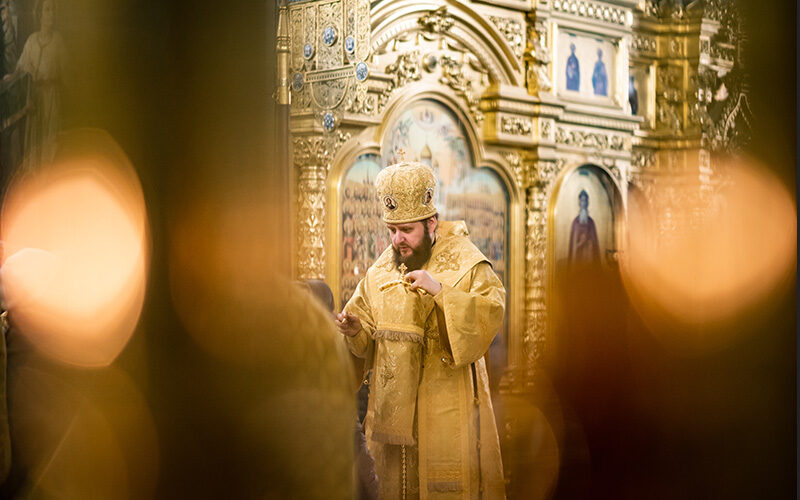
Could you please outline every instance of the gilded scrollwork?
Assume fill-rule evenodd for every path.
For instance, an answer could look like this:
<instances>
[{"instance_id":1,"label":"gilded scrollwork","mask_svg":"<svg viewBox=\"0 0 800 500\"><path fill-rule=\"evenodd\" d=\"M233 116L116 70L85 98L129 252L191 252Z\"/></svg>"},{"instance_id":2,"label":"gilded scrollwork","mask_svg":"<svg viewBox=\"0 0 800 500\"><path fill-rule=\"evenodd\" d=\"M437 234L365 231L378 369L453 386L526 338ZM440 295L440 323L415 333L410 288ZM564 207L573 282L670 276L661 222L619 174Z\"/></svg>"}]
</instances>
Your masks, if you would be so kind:
<instances>
[{"instance_id":1,"label":"gilded scrollwork","mask_svg":"<svg viewBox=\"0 0 800 500\"><path fill-rule=\"evenodd\" d=\"M345 26L343 36L344 40L347 37L355 37L357 33L356 22L356 13L355 0L345 0Z\"/></svg>"},{"instance_id":2,"label":"gilded scrollwork","mask_svg":"<svg viewBox=\"0 0 800 500\"><path fill-rule=\"evenodd\" d=\"M656 166L656 155L654 151L649 149L641 149L637 148L633 150L632 159L632 164L637 170L642 171Z\"/></svg>"},{"instance_id":3,"label":"gilded scrollwork","mask_svg":"<svg viewBox=\"0 0 800 500\"><path fill-rule=\"evenodd\" d=\"M298 248L299 252L298 271L300 279L319 279L324 277L325 273L324 223L326 210L325 201L325 177L324 166L311 166L302 168L299 178L298 219Z\"/></svg>"},{"instance_id":4,"label":"gilded scrollwork","mask_svg":"<svg viewBox=\"0 0 800 500\"><path fill-rule=\"evenodd\" d=\"M356 46L356 50L357 60L366 61L370 54L370 0L356 0L357 4L357 23Z\"/></svg>"},{"instance_id":5,"label":"gilded scrollwork","mask_svg":"<svg viewBox=\"0 0 800 500\"><path fill-rule=\"evenodd\" d=\"M711 44L710 51L710 56L718 63L727 63L732 64L735 58L736 48L733 44L719 42Z\"/></svg>"},{"instance_id":6,"label":"gilded scrollwork","mask_svg":"<svg viewBox=\"0 0 800 500\"><path fill-rule=\"evenodd\" d=\"M293 72L300 71L303 67L303 63L304 61L302 51L303 42L304 38L303 33L303 9L292 9L290 12L290 40L291 68Z\"/></svg>"},{"instance_id":7,"label":"gilded scrollwork","mask_svg":"<svg viewBox=\"0 0 800 500\"><path fill-rule=\"evenodd\" d=\"M520 136L530 136L532 129L532 120L528 118L516 116L501 116L501 131L506 134Z\"/></svg>"},{"instance_id":8,"label":"gilded scrollwork","mask_svg":"<svg viewBox=\"0 0 800 500\"><path fill-rule=\"evenodd\" d=\"M516 182L519 187L526 188L528 185L530 176L528 172L528 165L524 164L520 154L515 151L506 151L500 154L508 165L513 173Z\"/></svg>"},{"instance_id":9,"label":"gilded scrollwork","mask_svg":"<svg viewBox=\"0 0 800 500\"><path fill-rule=\"evenodd\" d=\"M451 29L455 23L455 19L448 13L446 5L441 7L422 16L421 16L418 21L425 31L432 34L441 35L445 33Z\"/></svg>"},{"instance_id":10,"label":"gilded scrollwork","mask_svg":"<svg viewBox=\"0 0 800 500\"><path fill-rule=\"evenodd\" d=\"M352 92L348 92L352 77L329 79L312 83L312 95L313 103L319 108L328 110L339 107L347 95Z\"/></svg>"},{"instance_id":11,"label":"gilded scrollwork","mask_svg":"<svg viewBox=\"0 0 800 500\"><path fill-rule=\"evenodd\" d=\"M626 149L626 142L623 136L616 134L577 130L559 126L560 127L556 127L555 142L564 145L589 149L621 151Z\"/></svg>"},{"instance_id":12,"label":"gilded scrollwork","mask_svg":"<svg viewBox=\"0 0 800 500\"><path fill-rule=\"evenodd\" d=\"M522 23L516 20L503 17L493 16L489 16L489 18L508 42L515 56L518 58L522 57L524 45L524 39L523 34L524 32Z\"/></svg>"},{"instance_id":13,"label":"gilded scrollwork","mask_svg":"<svg viewBox=\"0 0 800 500\"><path fill-rule=\"evenodd\" d=\"M618 183L622 184L623 182L623 176L622 171L619 166L613 163L610 164L606 166L611 173L615 180L616 179Z\"/></svg>"},{"instance_id":14,"label":"gilded scrollwork","mask_svg":"<svg viewBox=\"0 0 800 500\"><path fill-rule=\"evenodd\" d=\"M366 115L372 115L376 106L376 99L374 95L356 92L356 93L349 93L345 106L345 110L349 113L354 113Z\"/></svg>"},{"instance_id":15,"label":"gilded scrollwork","mask_svg":"<svg viewBox=\"0 0 800 500\"><path fill-rule=\"evenodd\" d=\"M335 133L323 136L306 136L296 137L293 142L293 155L295 167L301 170L306 167L313 166L324 166L326 174L335 155L344 143L348 141L352 135L350 132L344 132L338 129Z\"/></svg>"},{"instance_id":16,"label":"gilded scrollwork","mask_svg":"<svg viewBox=\"0 0 800 500\"><path fill-rule=\"evenodd\" d=\"M527 30L527 45L524 54L524 58L526 69L526 80L528 91L531 95L538 95L539 92L549 92L552 88L552 83L549 74L549 67L552 58L550 52L547 41L547 25L542 22L530 23Z\"/></svg>"},{"instance_id":17,"label":"gilded scrollwork","mask_svg":"<svg viewBox=\"0 0 800 500\"><path fill-rule=\"evenodd\" d=\"M341 2L335 1L333 2L320 4L318 8L318 21L319 23L314 41L316 45L317 57L317 69L325 69L339 67L343 64L342 36L343 26L343 11ZM332 29L334 36L331 38L332 42L325 37L326 31Z\"/></svg>"},{"instance_id":18,"label":"gilded scrollwork","mask_svg":"<svg viewBox=\"0 0 800 500\"><path fill-rule=\"evenodd\" d=\"M668 102L662 101L657 104L657 123L663 127L665 127L675 132L680 131L682 123L676 107Z\"/></svg>"},{"instance_id":19,"label":"gilded scrollwork","mask_svg":"<svg viewBox=\"0 0 800 500\"><path fill-rule=\"evenodd\" d=\"M681 68L672 66L663 66L658 68L657 79L656 114L657 125L662 128L666 128L675 133L679 132L682 127L681 109L683 104L683 92L680 86L681 76Z\"/></svg>"},{"instance_id":20,"label":"gilded scrollwork","mask_svg":"<svg viewBox=\"0 0 800 500\"><path fill-rule=\"evenodd\" d=\"M678 57L682 55L682 44L680 39L676 38L672 38L669 42L669 50L670 56L674 57Z\"/></svg>"},{"instance_id":21,"label":"gilded scrollwork","mask_svg":"<svg viewBox=\"0 0 800 500\"><path fill-rule=\"evenodd\" d=\"M297 212L298 228L298 276L302 279L322 279L325 275L325 217L326 213L325 190L326 178L334 156L345 142L350 139L351 134L338 130L334 133L321 136L294 137L293 145L294 165L299 170L298 183L298 208Z\"/></svg>"},{"instance_id":22,"label":"gilded scrollwork","mask_svg":"<svg viewBox=\"0 0 800 500\"><path fill-rule=\"evenodd\" d=\"M421 80L422 76L422 69L421 56L419 51L412 51L405 53L399 54L394 62L386 67L385 71L391 78L388 84L378 96L378 112L381 112L394 91L412 82Z\"/></svg>"},{"instance_id":23,"label":"gilded scrollwork","mask_svg":"<svg viewBox=\"0 0 800 500\"><path fill-rule=\"evenodd\" d=\"M541 138L545 140L552 140L552 122L549 120L541 120Z\"/></svg>"},{"instance_id":24,"label":"gilded scrollwork","mask_svg":"<svg viewBox=\"0 0 800 500\"><path fill-rule=\"evenodd\" d=\"M721 76L709 68L702 68L692 80L695 90L694 99L690 109L692 118L700 127L702 134L702 146L712 153L734 153L748 142L751 128L751 114L747 95L743 90L743 76L738 70L725 73Z\"/></svg>"},{"instance_id":25,"label":"gilded scrollwork","mask_svg":"<svg viewBox=\"0 0 800 500\"><path fill-rule=\"evenodd\" d=\"M310 88L308 85L303 85L300 89L296 90L295 88L292 88L292 107L297 110L307 110L311 107L312 103Z\"/></svg>"},{"instance_id":26,"label":"gilded scrollwork","mask_svg":"<svg viewBox=\"0 0 800 500\"><path fill-rule=\"evenodd\" d=\"M308 59L306 69L311 70L316 69L315 62L309 57L305 57L304 52L306 46L309 45L312 49L315 49L315 41L317 30L316 19L317 21L317 10L315 5L309 5L308 6L302 7L304 16L302 44L299 44L298 50L304 59Z\"/></svg>"},{"instance_id":27,"label":"gilded scrollwork","mask_svg":"<svg viewBox=\"0 0 800 500\"><path fill-rule=\"evenodd\" d=\"M447 55L443 55L440 59L439 63L442 69L442 73L439 81L454 90L456 94L465 99L471 114L476 123L481 124L484 118L483 113L480 109L480 99L477 95L473 87L473 79L467 77L465 73L465 67L469 62L461 62Z\"/></svg>"},{"instance_id":28,"label":"gilded scrollwork","mask_svg":"<svg viewBox=\"0 0 800 500\"><path fill-rule=\"evenodd\" d=\"M545 291L546 287L547 209L548 184L537 182L527 190L526 252L526 288L525 299L526 325L522 340L524 356L530 368L535 369L541 362L545 344L546 315Z\"/></svg>"},{"instance_id":29,"label":"gilded scrollwork","mask_svg":"<svg viewBox=\"0 0 800 500\"><path fill-rule=\"evenodd\" d=\"M565 164L564 159L553 161L546 161L540 160L533 163L533 167L534 175L532 180L538 185L547 187L549 189L555 179Z\"/></svg>"},{"instance_id":30,"label":"gilded scrollwork","mask_svg":"<svg viewBox=\"0 0 800 500\"><path fill-rule=\"evenodd\" d=\"M642 34L636 33L633 37L632 44L632 48L636 51L641 52L645 52L655 54L657 49L657 43L654 37Z\"/></svg>"},{"instance_id":31,"label":"gilded scrollwork","mask_svg":"<svg viewBox=\"0 0 800 500\"><path fill-rule=\"evenodd\" d=\"M553 182L560 168L563 168L564 162L560 161L537 161L532 164L535 175L527 192L527 214L526 259L527 263L526 276L526 308L528 320L523 342L527 358L533 367L539 364L544 345L546 322L545 294L546 286L547 208Z\"/></svg>"}]
</instances>

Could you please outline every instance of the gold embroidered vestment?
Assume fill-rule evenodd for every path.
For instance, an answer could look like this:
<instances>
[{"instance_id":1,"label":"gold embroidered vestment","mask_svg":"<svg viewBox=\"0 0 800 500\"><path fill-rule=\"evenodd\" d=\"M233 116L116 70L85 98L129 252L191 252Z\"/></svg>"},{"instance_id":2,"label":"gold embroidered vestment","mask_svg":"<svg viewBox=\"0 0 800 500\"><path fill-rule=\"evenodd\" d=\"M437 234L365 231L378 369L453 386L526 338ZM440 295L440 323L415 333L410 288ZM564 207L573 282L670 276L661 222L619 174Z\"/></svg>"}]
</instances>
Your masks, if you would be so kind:
<instances>
[{"instance_id":1,"label":"gold embroidered vestment","mask_svg":"<svg viewBox=\"0 0 800 500\"><path fill-rule=\"evenodd\" d=\"M352 353L363 358L372 347L375 354L365 430L379 480L381 498L399 498L404 490L408 497L454 499L505 498L498 436L489 391L488 378L483 357L503 322L506 292L485 256L469 241L465 223L441 221L430 260L422 267L442 284L442 289L435 297L410 291L401 286L380 287L398 277L390 246L370 268L344 309L360 318L363 328L356 336L345 339Z\"/></svg>"}]
</instances>

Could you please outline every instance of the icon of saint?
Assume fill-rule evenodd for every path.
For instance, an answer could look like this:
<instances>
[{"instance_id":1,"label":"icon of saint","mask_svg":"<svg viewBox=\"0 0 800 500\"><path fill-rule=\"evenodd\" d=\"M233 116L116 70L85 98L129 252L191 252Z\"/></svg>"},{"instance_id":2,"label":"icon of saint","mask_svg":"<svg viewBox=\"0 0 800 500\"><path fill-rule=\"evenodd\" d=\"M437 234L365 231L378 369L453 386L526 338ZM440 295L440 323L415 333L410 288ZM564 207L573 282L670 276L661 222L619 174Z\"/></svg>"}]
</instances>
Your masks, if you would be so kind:
<instances>
[{"instance_id":1,"label":"icon of saint","mask_svg":"<svg viewBox=\"0 0 800 500\"><path fill-rule=\"evenodd\" d=\"M568 90L579 91L580 81L580 75L579 62L575 54L576 47L574 43L570 43L570 49L571 53L567 60L566 69L566 85Z\"/></svg>"},{"instance_id":2,"label":"icon of saint","mask_svg":"<svg viewBox=\"0 0 800 500\"><path fill-rule=\"evenodd\" d=\"M598 59L595 63L592 79L593 86L595 95L608 96L608 78L605 64L602 60L603 53L602 49L598 49L597 53L598 55Z\"/></svg>"},{"instance_id":3,"label":"icon of saint","mask_svg":"<svg viewBox=\"0 0 800 500\"><path fill-rule=\"evenodd\" d=\"M588 213L589 198L586 190L581 190L578 196L579 206L579 213L572 222L570 234L569 247L569 260L570 264L594 264L599 263L600 257L599 245L595 223Z\"/></svg>"},{"instance_id":4,"label":"icon of saint","mask_svg":"<svg viewBox=\"0 0 800 500\"><path fill-rule=\"evenodd\" d=\"M638 95L637 91L635 87L635 82L634 78L631 74L629 84L629 102L631 110L631 115L638 115Z\"/></svg>"}]
</instances>

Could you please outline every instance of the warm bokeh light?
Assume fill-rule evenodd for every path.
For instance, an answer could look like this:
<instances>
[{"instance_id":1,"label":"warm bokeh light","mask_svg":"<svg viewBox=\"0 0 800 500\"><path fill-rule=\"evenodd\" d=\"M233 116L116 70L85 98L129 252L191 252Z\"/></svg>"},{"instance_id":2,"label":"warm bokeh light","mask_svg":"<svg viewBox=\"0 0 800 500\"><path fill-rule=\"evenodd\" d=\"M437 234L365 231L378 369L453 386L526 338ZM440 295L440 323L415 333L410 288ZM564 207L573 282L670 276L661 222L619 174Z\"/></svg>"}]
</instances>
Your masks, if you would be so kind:
<instances>
[{"instance_id":1,"label":"warm bokeh light","mask_svg":"<svg viewBox=\"0 0 800 500\"><path fill-rule=\"evenodd\" d=\"M217 186L213 193L204 191L178 206L171 223L173 227L170 249L170 286L173 303L181 321L193 338L209 352L227 358L243 359L261 355L254 347L254 329L272 321L269 316L275 314L278 285L287 282L277 279L273 272L289 272L277 269L273 261L278 240L289 236L272 232L269 203L264 194L251 189Z\"/></svg>"},{"instance_id":2,"label":"warm bokeh light","mask_svg":"<svg viewBox=\"0 0 800 500\"><path fill-rule=\"evenodd\" d=\"M623 262L623 278L634 305L649 328L666 340L684 348L706 348L721 344L734 329L721 326L762 303L779 288L786 285L794 275L796 246L796 216L794 200L786 188L765 168L751 161L729 160L721 173L725 183L705 199L699 195L700 187L698 182L675 182L667 189L661 189L647 207L641 206L632 198L628 220L629 247ZM668 218L675 222L671 229L662 224ZM699 330L709 335L697 335Z\"/></svg>"},{"instance_id":3,"label":"warm bokeh light","mask_svg":"<svg viewBox=\"0 0 800 500\"><path fill-rule=\"evenodd\" d=\"M29 497L55 497L65 499L108 498L152 498L157 482L159 466L158 443L153 419L143 395L126 373L112 368L88 372L62 370L33 362L19 369L9 388L9 396L13 398L12 421L15 426L15 458L31 475Z\"/></svg>"},{"instance_id":4,"label":"warm bokeh light","mask_svg":"<svg viewBox=\"0 0 800 500\"><path fill-rule=\"evenodd\" d=\"M64 362L87 366L101 366L110 363L124 347L136 326L144 299L148 249L145 205L138 178L119 147L104 132L82 130L66 134L59 138L59 152L53 164L20 178L11 185L4 200L2 216L3 264L0 276L6 304L13 324L42 351Z\"/></svg>"},{"instance_id":5,"label":"warm bokeh light","mask_svg":"<svg viewBox=\"0 0 800 500\"><path fill-rule=\"evenodd\" d=\"M544 500L553 497L558 481L561 462L561 442L563 435L563 424L561 412L550 388L544 400L532 401L525 397L509 395L504 396L495 411L498 416L514 415L513 422L504 418L498 420L506 422L504 427L498 429L503 437L505 447L503 460L516 465L508 473L512 479L509 497L528 498L534 500Z\"/></svg>"}]
</instances>

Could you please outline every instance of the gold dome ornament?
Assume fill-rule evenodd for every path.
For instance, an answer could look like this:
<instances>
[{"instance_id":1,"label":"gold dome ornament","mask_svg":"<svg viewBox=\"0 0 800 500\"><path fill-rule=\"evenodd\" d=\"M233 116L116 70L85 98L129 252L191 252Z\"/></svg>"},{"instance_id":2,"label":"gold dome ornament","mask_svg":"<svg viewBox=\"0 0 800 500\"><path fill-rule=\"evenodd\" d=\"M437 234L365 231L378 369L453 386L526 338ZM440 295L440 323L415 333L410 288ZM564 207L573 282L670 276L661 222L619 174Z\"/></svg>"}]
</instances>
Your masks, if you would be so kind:
<instances>
[{"instance_id":1,"label":"gold dome ornament","mask_svg":"<svg viewBox=\"0 0 800 500\"><path fill-rule=\"evenodd\" d=\"M433 203L434 192L436 181L433 170L426 165L416 162L406 162L401 160L401 162L390 166L380 171L375 180L376 189L383 211L383 221L392 224L399 224L424 220L436 214L437 210Z\"/></svg>"}]
</instances>

